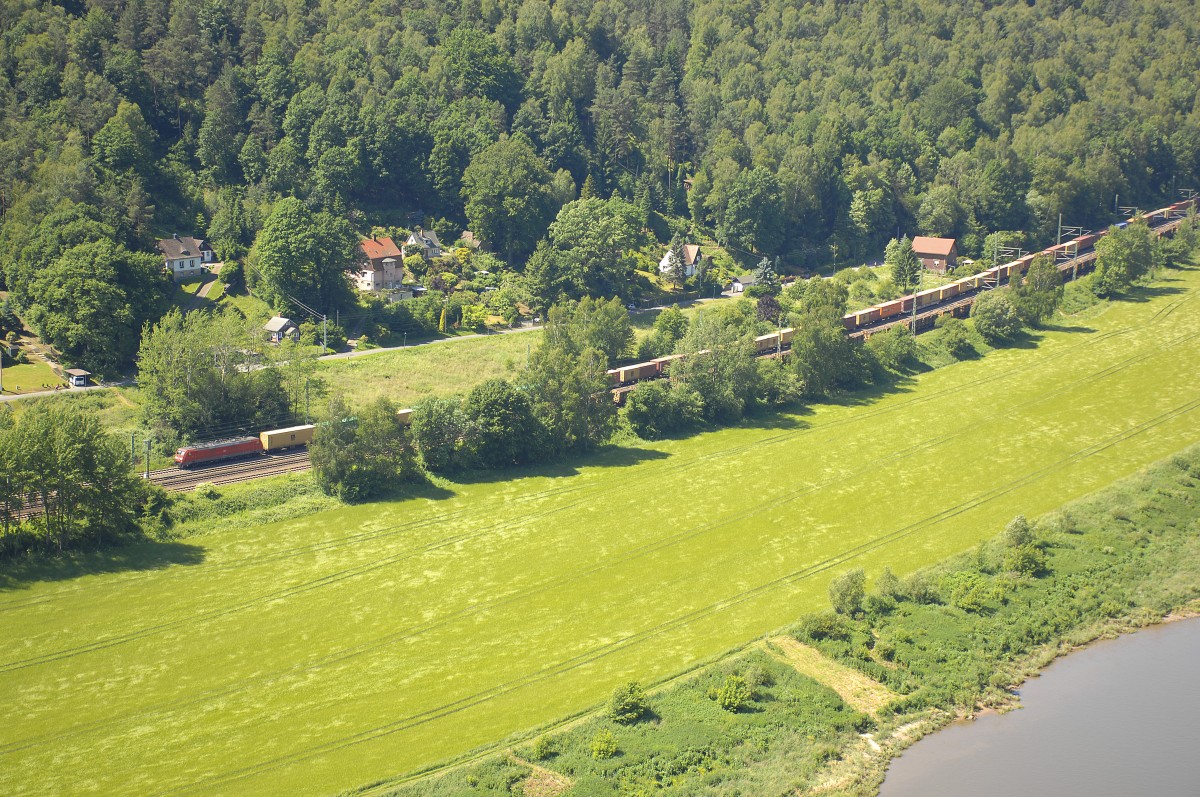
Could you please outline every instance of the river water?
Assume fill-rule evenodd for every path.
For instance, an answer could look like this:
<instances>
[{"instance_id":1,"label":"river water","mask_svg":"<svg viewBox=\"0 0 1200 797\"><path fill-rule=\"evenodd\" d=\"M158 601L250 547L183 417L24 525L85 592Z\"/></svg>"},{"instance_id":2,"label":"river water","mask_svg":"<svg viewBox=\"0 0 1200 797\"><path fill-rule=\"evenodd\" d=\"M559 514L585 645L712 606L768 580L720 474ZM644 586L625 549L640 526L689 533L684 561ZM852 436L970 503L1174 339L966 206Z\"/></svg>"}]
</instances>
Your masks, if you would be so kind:
<instances>
[{"instance_id":1,"label":"river water","mask_svg":"<svg viewBox=\"0 0 1200 797\"><path fill-rule=\"evenodd\" d=\"M986 715L973 722L957 723L918 742L891 764L880 797L1193 797L1200 797L1200 622L1198 618L1146 629L1125 637L1102 642L1057 661L1021 688L1022 709L1003 715Z\"/></svg>"}]
</instances>

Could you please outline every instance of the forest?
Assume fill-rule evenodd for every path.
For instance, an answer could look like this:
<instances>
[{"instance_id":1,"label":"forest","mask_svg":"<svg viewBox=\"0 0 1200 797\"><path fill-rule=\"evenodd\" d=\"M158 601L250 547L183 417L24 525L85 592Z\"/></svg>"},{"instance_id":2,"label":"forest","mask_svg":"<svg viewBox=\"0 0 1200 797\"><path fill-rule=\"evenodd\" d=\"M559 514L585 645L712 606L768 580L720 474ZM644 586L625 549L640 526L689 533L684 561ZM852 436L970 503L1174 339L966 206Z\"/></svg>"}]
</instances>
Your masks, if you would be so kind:
<instances>
[{"instance_id":1,"label":"forest","mask_svg":"<svg viewBox=\"0 0 1200 797\"><path fill-rule=\"evenodd\" d=\"M0 7L0 272L11 301L30 325L70 360L109 369L131 361L142 326L166 312L170 283L158 270L153 239L174 233L207 237L223 260L247 262L246 277L257 293L278 304L289 294L325 313L355 305L344 275L354 265L356 236L425 225L451 244L466 228L491 245L490 275L505 295L547 306L562 297L627 295L636 263L629 254L652 238L703 237L751 260L769 256L781 273L879 258L888 240L913 233L957 237L964 253L979 255L988 233L1021 230L1030 245L1048 243L1060 222L1094 229L1112 222L1121 207L1156 207L1195 185L1200 166L1200 117L1196 114L1198 3L1157 0L1053 2L874 0L858 3L485 0L349 2L345 0L25 0ZM458 278L437 282L449 294Z\"/></svg>"}]
</instances>

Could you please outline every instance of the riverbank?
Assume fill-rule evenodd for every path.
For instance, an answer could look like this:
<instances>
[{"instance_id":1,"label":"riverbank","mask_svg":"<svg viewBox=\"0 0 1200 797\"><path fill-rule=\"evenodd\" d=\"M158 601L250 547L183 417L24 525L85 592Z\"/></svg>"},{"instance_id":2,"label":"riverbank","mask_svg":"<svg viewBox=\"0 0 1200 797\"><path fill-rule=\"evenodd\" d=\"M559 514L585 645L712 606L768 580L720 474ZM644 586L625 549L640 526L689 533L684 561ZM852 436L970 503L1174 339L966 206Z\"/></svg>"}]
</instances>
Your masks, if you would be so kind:
<instances>
[{"instance_id":1,"label":"riverbank","mask_svg":"<svg viewBox=\"0 0 1200 797\"><path fill-rule=\"evenodd\" d=\"M880 792L881 797L955 797L964 793L980 797L1008 797L1013 794L1075 794L1093 797L1125 797L1132 794L1151 794L1157 797L1195 797L1200 779L1200 762L1194 755L1194 717L1200 709L1200 694L1195 685L1194 661L1200 657L1200 617L1183 622L1166 622L1118 638L1099 641L1054 662L1038 677L1021 686L1022 711L957 722L917 744L890 764Z\"/></svg>"},{"instance_id":2,"label":"riverbank","mask_svg":"<svg viewBox=\"0 0 1200 797\"><path fill-rule=\"evenodd\" d=\"M624 725L601 713L531 738L512 740L510 750L408 785L378 783L366 792L417 795L520 793L581 795L654 794L766 794L790 792L857 797L877 794L890 760L924 736L960 718L986 711L1003 711L1017 705L1016 688L1055 659L1095 641L1200 611L1200 452L1198 445L1115 485L1048 514L1026 527L1019 523L973 550L902 580L873 572L873 588L852 616L829 612L807 616L790 629L650 694L647 719ZM722 695L740 690L745 699L732 711L722 708Z\"/></svg>"}]
</instances>

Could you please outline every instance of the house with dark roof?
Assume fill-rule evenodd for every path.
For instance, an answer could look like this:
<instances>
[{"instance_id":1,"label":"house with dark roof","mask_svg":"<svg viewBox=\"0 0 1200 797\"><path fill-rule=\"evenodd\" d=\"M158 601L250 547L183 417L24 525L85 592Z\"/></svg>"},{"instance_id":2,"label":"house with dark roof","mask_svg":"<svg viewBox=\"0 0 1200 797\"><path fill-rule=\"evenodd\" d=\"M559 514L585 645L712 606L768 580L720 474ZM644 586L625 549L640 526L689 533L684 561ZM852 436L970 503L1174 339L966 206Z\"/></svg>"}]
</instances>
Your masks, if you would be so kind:
<instances>
[{"instance_id":1,"label":"house with dark roof","mask_svg":"<svg viewBox=\"0 0 1200 797\"><path fill-rule=\"evenodd\" d=\"M749 273L734 277L731 283L729 290L733 293L741 293L747 288L755 284L757 280L753 273Z\"/></svg>"},{"instance_id":2,"label":"house with dark roof","mask_svg":"<svg viewBox=\"0 0 1200 797\"><path fill-rule=\"evenodd\" d=\"M405 243L405 247L419 247L422 255L427 261L442 256L442 249L436 233L431 230L423 230L418 226L415 231L409 236Z\"/></svg>"},{"instance_id":3,"label":"house with dark roof","mask_svg":"<svg viewBox=\"0 0 1200 797\"><path fill-rule=\"evenodd\" d=\"M683 248L684 252L684 261L685 277L689 278L695 275L702 256L699 245L685 244ZM660 261L659 266L660 274L669 276L672 270L674 255L669 246L667 252Z\"/></svg>"},{"instance_id":4,"label":"house with dark roof","mask_svg":"<svg viewBox=\"0 0 1200 797\"><path fill-rule=\"evenodd\" d=\"M939 274L944 274L956 266L957 258L956 239L917 236L912 239L912 249L925 268Z\"/></svg>"},{"instance_id":5,"label":"house with dark roof","mask_svg":"<svg viewBox=\"0 0 1200 797\"><path fill-rule=\"evenodd\" d=\"M157 247L164 259L164 269L171 273L175 280L182 280L202 274L206 269L206 265L215 259L214 252L205 240L175 235L169 239L161 239L157 241Z\"/></svg>"},{"instance_id":6,"label":"house with dark roof","mask_svg":"<svg viewBox=\"0 0 1200 797\"><path fill-rule=\"evenodd\" d=\"M297 325L292 320L285 317L277 316L268 321L263 327L263 330L269 334L272 343L279 343L284 339L289 337L294 341L299 341L299 330Z\"/></svg>"},{"instance_id":7,"label":"house with dark roof","mask_svg":"<svg viewBox=\"0 0 1200 797\"><path fill-rule=\"evenodd\" d=\"M359 269L353 276L360 290L373 292L398 288L402 285L404 272L402 253L391 238L372 236L361 241L360 247L364 257Z\"/></svg>"}]
</instances>

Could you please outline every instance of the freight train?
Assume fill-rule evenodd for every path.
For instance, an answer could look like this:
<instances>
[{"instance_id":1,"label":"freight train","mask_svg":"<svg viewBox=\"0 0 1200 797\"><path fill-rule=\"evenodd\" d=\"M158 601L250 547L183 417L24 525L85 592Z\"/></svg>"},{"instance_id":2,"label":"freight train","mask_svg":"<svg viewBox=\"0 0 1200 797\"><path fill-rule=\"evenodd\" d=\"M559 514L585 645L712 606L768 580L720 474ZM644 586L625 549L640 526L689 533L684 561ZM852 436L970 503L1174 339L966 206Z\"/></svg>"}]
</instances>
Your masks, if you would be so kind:
<instances>
[{"instance_id":1,"label":"freight train","mask_svg":"<svg viewBox=\"0 0 1200 797\"><path fill-rule=\"evenodd\" d=\"M281 451L306 445L312 441L316 429L315 425L309 424L261 432L256 438L250 436L205 442L179 448L175 453L174 459L177 466L185 469L193 466ZM410 425L412 409L401 409L396 413L397 421L403 425Z\"/></svg>"},{"instance_id":2,"label":"freight train","mask_svg":"<svg viewBox=\"0 0 1200 797\"><path fill-rule=\"evenodd\" d=\"M1016 260L1002 264L947 284L845 314L842 322L849 333L856 333L896 317L922 309L933 307L960 296L968 296L982 288L995 286L1010 280L1012 276L1024 273L1035 258L1043 254L1051 257L1061 272L1069 273L1078 265L1076 259L1086 254L1108 230L1087 233L1087 234L1038 252L1027 254ZM1152 227L1158 227L1174 218L1182 216L1193 203L1189 199L1154 211L1139 217ZM1115 226L1122 229L1131 222L1125 221Z\"/></svg>"},{"instance_id":3,"label":"freight train","mask_svg":"<svg viewBox=\"0 0 1200 797\"><path fill-rule=\"evenodd\" d=\"M843 324L848 333L855 336L868 336L873 327L881 327L889 321L923 309L928 310L942 305L961 304L953 309L964 313L968 310L972 295L984 288L997 286L1026 271L1034 258L1042 254L1051 255L1061 272L1068 273L1078 266L1077 258L1087 253L1107 230L1084 234L1072 240L994 267L949 283L845 314ZM616 401L620 402L628 390L638 382L666 376L668 365L684 356L677 354L608 370L607 377ZM790 350L794 333L791 327L754 338L754 352L756 356L781 355ZM1152 228L1184 215L1194 203L1189 199L1141 216ZM1121 229L1131 222L1127 221L1115 225Z\"/></svg>"}]
</instances>

